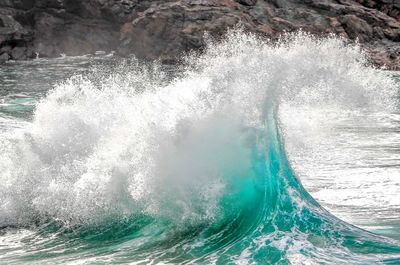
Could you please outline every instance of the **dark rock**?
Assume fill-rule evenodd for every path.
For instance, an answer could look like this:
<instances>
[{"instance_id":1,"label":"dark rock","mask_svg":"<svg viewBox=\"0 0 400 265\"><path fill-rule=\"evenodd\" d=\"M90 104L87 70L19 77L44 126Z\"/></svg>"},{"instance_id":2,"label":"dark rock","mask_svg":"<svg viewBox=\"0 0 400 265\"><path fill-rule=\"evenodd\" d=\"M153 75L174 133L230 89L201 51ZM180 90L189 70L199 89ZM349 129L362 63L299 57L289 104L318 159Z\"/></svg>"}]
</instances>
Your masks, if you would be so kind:
<instances>
[{"instance_id":1,"label":"dark rock","mask_svg":"<svg viewBox=\"0 0 400 265\"><path fill-rule=\"evenodd\" d=\"M345 15L341 20L344 28L347 34L351 39L355 39L358 38L361 42L365 42L370 40L371 39L373 34L373 30L372 28L367 22L360 18L354 15Z\"/></svg>"},{"instance_id":2,"label":"dark rock","mask_svg":"<svg viewBox=\"0 0 400 265\"><path fill-rule=\"evenodd\" d=\"M4 46L0 48L0 52L1 54L3 53L7 53L7 54L11 52L12 48L11 46L7 45L5 46Z\"/></svg>"},{"instance_id":3,"label":"dark rock","mask_svg":"<svg viewBox=\"0 0 400 265\"><path fill-rule=\"evenodd\" d=\"M64 2L66 2L63 0L36 0L35 5L36 7L44 9L54 8L55 9L61 9L65 8Z\"/></svg>"},{"instance_id":4,"label":"dark rock","mask_svg":"<svg viewBox=\"0 0 400 265\"><path fill-rule=\"evenodd\" d=\"M12 59L16 60L20 60L27 59L26 50L27 50L26 47L17 47L13 48L10 54Z\"/></svg>"},{"instance_id":5,"label":"dark rock","mask_svg":"<svg viewBox=\"0 0 400 265\"><path fill-rule=\"evenodd\" d=\"M2 53L0 56L0 63L3 63L9 60L10 59L10 55L9 57L8 53Z\"/></svg>"},{"instance_id":6,"label":"dark rock","mask_svg":"<svg viewBox=\"0 0 400 265\"><path fill-rule=\"evenodd\" d=\"M118 50L122 54L136 53L140 58L153 59L160 59L163 61L174 61L184 52L194 49L202 48L204 45L203 34L207 32L216 37L221 36L228 28L232 28L239 23L251 30L255 30L255 26L252 21L239 10L228 10L233 6L238 7L234 1L224 1L225 3L218 4L214 1L206 1L202 0L202 5L196 5L196 0L188 4L170 3L151 8L141 15L130 24L125 24L121 32L121 37L122 43Z\"/></svg>"},{"instance_id":7,"label":"dark rock","mask_svg":"<svg viewBox=\"0 0 400 265\"><path fill-rule=\"evenodd\" d=\"M368 47L366 48L369 53L373 63L378 66L383 66L387 68L388 69L400 70L399 68L400 64L400 47L396 45L396 47Z\"/></svg>"},{"instance_id":8,"label":"dark rock","mask_svg":"<svg viewBox=\"0 0 400 265\"><path fill-rule=\"evenodd\" d=\"M5 59L8 54L13 59L34 58L37 51L41 57L57 57L61 54L74 55L115 50L123 55L134 54L139 58L175 61L184 53L194 49L201 50L204 45L204 33L208 32L215 37L221 36L228 28L241 24L246 30L264 35L276 40L283 32L301 30L320 35L336 34L353 40L357 39L370 54L373 61L378 65L385 65L393 69L400 69L398 49L400 40L400 0L338 0L334 1L322 0L270 0L266 1L248 0L84 0L0 0L0 53Z\"/></svg>"},{"instance_id":9,"label":"dark rock","mask_svg":"<svg viewBox=\"0 0 400 265\"><path fill-rule=\"evenodd\" d=\"M33 8L35 1L33 0L0 0L0 7L7 7L26 10Z\"/></svg>"},{"instance_id":10,"label":"dark rock","mask_svg":"<svg viewBox=\"0 0 400 265\"><path fill-rule=\"evenodd\" d=\"M2 55L2 60L14 59L17 60L26 59L25 47L32 42L32 33L26 28L19 23L12 15L2 14L0 12L0 52Z\"/></svg>"},{"instance_id":11,"label":"dark rock","mask_svg":"<svg viewBox=\"0 0 400 265\"><path fill-rule=\"evenodd\" d=\"M257 2L257 0L237 0L237 2L243 5L250 6L254 6Z\"/></svg>"},{"instance_id":12,"label":"dark rock","mask_svg":"<svg viewBox=\"0 0 400 265\"><path fill-rule=\"evenodd\" d=\"M19 32L17 31L23 32L24 30L23 26L15 20L12 16L8 15L1 15L0 13L0 28L3 28L3 31L8 30L11 32L11 31L14 33Z\"/></svg>"}]
</instances>

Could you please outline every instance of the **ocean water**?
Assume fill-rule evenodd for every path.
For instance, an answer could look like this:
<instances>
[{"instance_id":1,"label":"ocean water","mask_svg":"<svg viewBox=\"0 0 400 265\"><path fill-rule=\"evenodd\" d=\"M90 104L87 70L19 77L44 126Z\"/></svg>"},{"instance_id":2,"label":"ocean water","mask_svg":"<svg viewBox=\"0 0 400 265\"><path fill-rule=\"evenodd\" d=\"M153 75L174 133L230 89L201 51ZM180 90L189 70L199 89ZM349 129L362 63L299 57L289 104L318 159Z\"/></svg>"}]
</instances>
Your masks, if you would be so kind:
<instances>
[{"instance_id":1,"label":"ocean water","mask_svg":"<svg viewBox=\"0 0 400 265\"><path fill-rule=\"evenodd\" d=\"M398 98L400 83L398 73L380 70L369 66L367 57L358 46L333 37L320 39L301 33L286 36L278 43L272 43L234 29L220 42L209 40L203 55L188 54L179 66L166 66L110 56L88 56L9 63L0 69L0 264L400 264L400 116Z\"/></svg>"}]
</instances>

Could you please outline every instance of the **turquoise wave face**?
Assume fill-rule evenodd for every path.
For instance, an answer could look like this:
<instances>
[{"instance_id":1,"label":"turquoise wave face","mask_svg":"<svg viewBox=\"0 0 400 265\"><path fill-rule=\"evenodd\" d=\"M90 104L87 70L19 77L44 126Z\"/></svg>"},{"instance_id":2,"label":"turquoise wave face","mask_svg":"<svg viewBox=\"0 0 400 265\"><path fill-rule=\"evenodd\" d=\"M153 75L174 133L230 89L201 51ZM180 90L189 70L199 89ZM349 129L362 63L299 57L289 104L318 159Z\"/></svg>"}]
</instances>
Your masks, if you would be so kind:
<instances>
[{"instance_id":1,"label":"turquoise wave face","mask_svg":"<svg viewBox=\"0 0 400 265\"><path fill-rule=\"evenodd\" d=\"M100 70L89 76L76 76L57 87L37 104L32 122L25 126L19 136L2 134L0 145L4 157L0 162L0 215L1 237L0 258L7 263L82 263L259 264L373 264L378 263L395 264L399 262L400 245L397 241L378 236L341 221L321 207L304 189L288 162L279 121L280 102L301 98L307 104L335 104L345 108L364 106L391 108L396 90L395 82L384 73L365 66L365 59L357 47L347 46L336 38L319 40L304 34L292 35L276 45L270 45L251 35L233 30L222 43L211 43L203 56L186 58L190 64L181 75L167 82L157 68L146 68L136 63L128 67L124 64L105 77Z\"/></svg>"},{"instance_id":2,"label":"turquoise wave face","mask_svg":"<svg viewBox=\"0 0 400 265\"><path fill-rule=\"evenodd\" d=\"M230 164L224 165L224 179L227 185L219 201L219 214L211 221L188 225L178 224L167 218L156 218L150 215L137 214L123 218L110 216L93 225L68 228L51 218L37 220L35 235L24 239L33 241L32 253L25 256L21 261L30 262L55 261L69 256L77 258L109 256L113 262L131 262L137 260L150 260L155 263L180 263L193 262L203 264L214 262L221 264L240 262L243 258L255 264L287 264L296 263L295 255L303 255L302 260L318 260L318 263L341 263L366 264L380 262L387 264L398 264L398 258L379 258L399 255L400 247L398 243L357 228L341 221L322 208L303 188L289 165L277 123L277 118L272 110L266 114L264 130L249 132L243 129L246 147L244 151L251 162L243 173L235 175L235 165ZM47 238L38 242L38 237ZM64 249L59 255L57 250ZM174 207L167 204L163 207Z\"/></svg>"}]
</instances>

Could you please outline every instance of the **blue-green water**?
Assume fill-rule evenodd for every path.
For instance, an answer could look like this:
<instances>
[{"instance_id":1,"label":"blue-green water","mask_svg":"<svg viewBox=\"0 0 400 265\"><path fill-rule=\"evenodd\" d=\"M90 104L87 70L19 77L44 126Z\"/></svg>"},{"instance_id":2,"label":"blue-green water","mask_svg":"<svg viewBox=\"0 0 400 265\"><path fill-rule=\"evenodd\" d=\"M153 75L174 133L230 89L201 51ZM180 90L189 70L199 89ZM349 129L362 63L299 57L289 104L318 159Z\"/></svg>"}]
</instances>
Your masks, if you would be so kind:
<instances>
[{"instance_id":1,"label":"blue-green water","mask_svg":"<svg viewBox=\"0 0 400 265\"><path fill-rule=\"evenodd\" d=\"M173 67L141 64L133 59L127 60L91 57L9 64L1 68L2 86L0 112L0 263L5 264L385 264L400 264L400 244L397 231L400 221L397 217L396 188L398 170L394 153L391 161L383 159L387 152L381 139L389 139L394 149L397 145L396 137L388 138L386 133L396 119L398 85L395 75L366 66L365 56L357 48L334 38L321 40L302 34L292 36L278 45L267 44L253 36L234 31L221 43L210 43L204 55L188 57L185 66ZM380 168L385 160L390 170L376 175L375 180L389 172L394 173L384 179L386 195L379 188L371 191L368 178L349 195L350 177L345 187L340 181L343 175L361 176L364 168ZM381 212L366 196L364 205L353 203L366 191L378 198L391 198ZM362 127L378 145L373 150L375 159L366 156ZM374 215L383 214L369 223L362 223L360 217L364 211L349 210L350 206L367 209L369 204ZM378 116L377 126L364 127L360 117L370 124ZM338 197L329 201L329 187ZM385 126L384 137L379 129ZM318 131L312 126L318 121ZM347 200L354 204L340 204ZM320 131L321 124L328 129ZM316 151L325 152L316 157Z\"/></svg>"}]
</instances>

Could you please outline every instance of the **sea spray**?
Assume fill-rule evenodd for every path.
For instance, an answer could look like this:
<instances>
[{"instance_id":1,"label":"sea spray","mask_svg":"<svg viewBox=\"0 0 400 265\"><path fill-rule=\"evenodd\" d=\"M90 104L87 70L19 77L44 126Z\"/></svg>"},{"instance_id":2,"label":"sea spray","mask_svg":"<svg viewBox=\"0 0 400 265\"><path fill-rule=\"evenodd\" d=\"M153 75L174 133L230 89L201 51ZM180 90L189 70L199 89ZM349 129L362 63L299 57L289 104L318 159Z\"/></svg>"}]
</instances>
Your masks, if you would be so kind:
<instances>
[{"instance_id":1,"label":"sea spray","mask_svg":"<svg viewBox=\"0 0 400 265\"><path fill-rule=\"evenodd\" d=\"M104 262L231 263L297 264L322 262L335 264L346 262L362 264L400 255L399 243L369 233L340 221L326 211L303 189L288 162L279 128L279 104L334 105L344 108L375 108L390 109L395 106L396 84L386 73L368 66L366 57L357 45L350 45L335 37L321 39L302 33L288 35L276 44L238 30L232 30L221 42L210 41L203 55L186 56L184 69L174 78L168 78L159 66L143 66L134 60L113 70L96 68L90 75L78 75L58 85L37 105L32 123L26 126L18 139L2 139L0 169L0 225L4 227L22 227L37 234L27 236L29 243L25 247L34 251L4 257L6 261L52 262L71 261Z\"/></svg>"}]
</instances>

